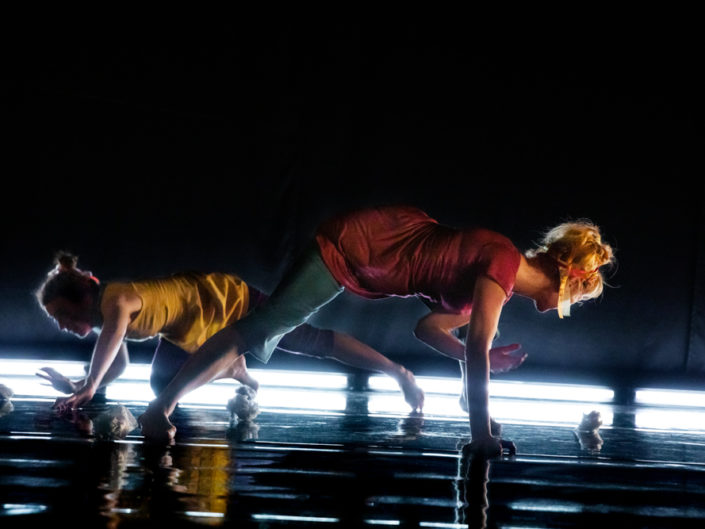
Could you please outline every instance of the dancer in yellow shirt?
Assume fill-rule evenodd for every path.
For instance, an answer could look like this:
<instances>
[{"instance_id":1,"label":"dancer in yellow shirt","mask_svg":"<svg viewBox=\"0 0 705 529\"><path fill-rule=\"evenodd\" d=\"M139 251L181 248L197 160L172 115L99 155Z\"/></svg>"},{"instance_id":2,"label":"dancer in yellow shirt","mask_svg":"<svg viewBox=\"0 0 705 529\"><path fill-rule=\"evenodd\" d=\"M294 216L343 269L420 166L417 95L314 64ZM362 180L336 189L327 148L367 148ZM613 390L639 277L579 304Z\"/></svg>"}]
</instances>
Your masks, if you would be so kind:
<instances>
[{"instance_id":1,"label":"dancer in yellow shirt","mask_svg":"<svg viewBox=\"0 0 705 529\"><path fill-rule=\"evenodd\" d=\"M74 383L52 369L45 369L46 374L39 374L59 389L73 394L58 398L54 406L60 410L79 407L92 399L98 389L116 379L124 370L129 361L125 340L144 340L158 335L159 341L152 363L150 384L156 395L170 382L185 361L210 337L257 308L268 297L235 275L222 273L182 273L162 278L101 284L91 273L77 268L77 257L61 252L56 258L56 266L36 292L39 303L60 328L83 338L94 332L98 334L87 377ZM422 410L425 393L417 386L413 373L345 333L319 329L306 324L296 329L279 342L278 348L288 352L323 358L330 358L352 366L387 374L398 382L406 400L413 410ZM259 385L248 372L244 356L240 356L230 365L221 371L216 378L232 378L257 390Z\"/></svg>"}]
</instances>

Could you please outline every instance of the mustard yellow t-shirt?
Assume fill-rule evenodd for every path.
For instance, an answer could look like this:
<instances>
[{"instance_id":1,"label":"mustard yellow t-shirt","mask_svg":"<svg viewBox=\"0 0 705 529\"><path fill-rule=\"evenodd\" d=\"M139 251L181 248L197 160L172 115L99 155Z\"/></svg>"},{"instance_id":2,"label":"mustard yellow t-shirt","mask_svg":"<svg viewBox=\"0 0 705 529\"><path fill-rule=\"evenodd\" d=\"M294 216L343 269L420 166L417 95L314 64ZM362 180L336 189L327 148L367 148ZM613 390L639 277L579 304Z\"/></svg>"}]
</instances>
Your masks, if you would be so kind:
<instances>
[{"instance_id":1,"label":"mustard yellow t-shirt","mask_svg":"<svg viewBox=\"0 0 705 529\"><path fill-rule=\"evenodd\" d=\"M150 338L158 335L190 353L195 352L208 338L230 324L244 317L249 307L249 291L246 283L235 275L220 273L184 273L164 278L126 282L115 282L107 284L103 296L104 302L124 289L133 290L142 300L142 308L127 327L126 338L138 340Z\"/></svg>"}]
</instances>

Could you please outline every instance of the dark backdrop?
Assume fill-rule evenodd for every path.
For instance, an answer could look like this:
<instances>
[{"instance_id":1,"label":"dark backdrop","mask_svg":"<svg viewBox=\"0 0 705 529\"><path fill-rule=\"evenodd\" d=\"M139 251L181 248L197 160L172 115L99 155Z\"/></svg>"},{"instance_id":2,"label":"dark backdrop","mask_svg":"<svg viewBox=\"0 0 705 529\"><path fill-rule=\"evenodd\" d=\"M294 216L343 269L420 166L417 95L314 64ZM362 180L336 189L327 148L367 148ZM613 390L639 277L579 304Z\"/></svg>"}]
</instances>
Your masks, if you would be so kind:
<instances>
[{"instance_id":1,"label":"dark backdrop","mask_svg":"<svg viewBox=\"0 0 705 529\"><path fill-rule=\"evenodd\" d=\"M32 293L50 267L54 251L65 248L80 255L80 264L106 280L166 274L188 268L235 272L263 290L270 290L321 219L340 210L363 205L404 202L419 205L442 222L458 226L481 224L510 236L521 250L528 248L547 226L585 216L600 225L620 261L603 298L575 309L570 320L536 312L531 302L516 296L506 306L500 324L500 343L521 342L530 356L521 371L549 377L588 374L605 380L636 376L703 381L705 370L703 279L705 238L701 58L694 41L636 37L613 43L584 39L539 42L473 38L462 26L432 25L253 25L245 23L154 32L150 27L36 28L23 32L8 50L8 161L4 173L0 340L5 355L40 354L84 354L91 344L60 334L35 304ZM457 370L455 363L433 352L411 336L415 321L426 311L418 300L367 301L344 294L317 316L316 323L346 331L423 372ZM147 360L153 342L132 347L137 359Z\"/></svg>"}]
</instances>

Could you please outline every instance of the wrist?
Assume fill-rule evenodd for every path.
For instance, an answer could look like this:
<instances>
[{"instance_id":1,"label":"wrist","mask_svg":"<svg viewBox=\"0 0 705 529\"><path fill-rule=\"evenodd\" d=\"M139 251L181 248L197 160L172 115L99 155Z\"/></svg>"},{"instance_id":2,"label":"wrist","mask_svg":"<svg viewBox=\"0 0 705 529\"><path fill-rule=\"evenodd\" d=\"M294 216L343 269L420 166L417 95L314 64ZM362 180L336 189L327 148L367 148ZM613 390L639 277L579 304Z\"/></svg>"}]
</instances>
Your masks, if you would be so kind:
<instances>
[{"instance_id":1,"label":"wrist","mask_svg":"<svg viewBox=\"0 0 705 529\"><path fill-rule=\"evenodd\" d=\"M95 392L99 386L99 384L96 379L92 377L89 375L84 379L84 383L82 388L81 389L88 391Z\"/></svg>"}]
</instances>

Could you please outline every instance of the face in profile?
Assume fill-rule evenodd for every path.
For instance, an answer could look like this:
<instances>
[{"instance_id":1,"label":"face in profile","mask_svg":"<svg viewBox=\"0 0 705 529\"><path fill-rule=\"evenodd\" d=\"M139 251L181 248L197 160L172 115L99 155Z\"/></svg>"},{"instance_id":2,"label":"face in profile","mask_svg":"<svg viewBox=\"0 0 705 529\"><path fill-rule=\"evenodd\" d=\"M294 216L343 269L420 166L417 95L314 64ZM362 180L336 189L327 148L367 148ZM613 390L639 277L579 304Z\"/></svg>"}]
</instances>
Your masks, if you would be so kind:
<instances>
[{"instance_id":1,"label":"face in profile","mask_svg":"<svg viewBox=\"0 0 705 529\"><path fill-rule=\"evenodd\" d=\"M558 289L551 289L545 291L535 298L534 301L536 308L539 312L546 312L550 310L557 309L560 299L559 301ZM570 280L566 286L570 295L570 304L572 305L585 299L583 292L582 286L579 280Z\"/></svg>"},{"instance_id":2,"label":"face in profile","mask_svg":"<svg viewBox=\"0 0 705 529\"><path fill-rule=\"evenodd\" d=\"M46 305L45 308L50 317L54 319L60 329L71 333L81 338L85 337L92 332L92 305L88 299L82 303L76 303L63 298L56 298Z\"/></svg>"}]
</instances>

